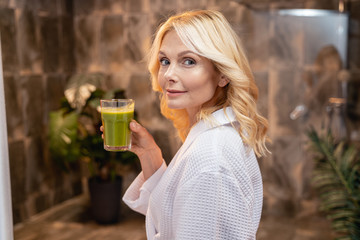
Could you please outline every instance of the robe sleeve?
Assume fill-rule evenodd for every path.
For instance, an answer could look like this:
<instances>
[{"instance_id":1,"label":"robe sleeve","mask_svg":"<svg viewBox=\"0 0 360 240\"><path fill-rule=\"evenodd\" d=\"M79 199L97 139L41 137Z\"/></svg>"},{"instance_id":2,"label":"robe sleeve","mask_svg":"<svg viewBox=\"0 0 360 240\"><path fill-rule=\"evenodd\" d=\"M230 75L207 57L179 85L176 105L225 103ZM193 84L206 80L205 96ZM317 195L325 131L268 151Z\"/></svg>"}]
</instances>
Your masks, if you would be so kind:
<instances>
[{"instance_id":1,"label":"robe sleeve","mask_svg":"<svg viewBox=\"0 0 360 240\"><path fill-rule=\"evenodd\" d=\"M245 196L242 188L233 176L220 172L204 172L187 182L179 188L175 198L172 224L175 238L177 240L183 239L192 240L213 240L217 239L225 240L256 239L257 224L253 224L251 198L251 196Z\"/></svg>"},{"instance_id":2,"label":"robe sleeve","mask_svg":"<svg viewBox=\"0 0 360 240\"><path fill-rule=\"evenodd\" d=\"M149 178L145 181L144 177L142 172L138 175L126 191L123 197L123 201L133 210L138 212L144 215L146 215L150 195L152 191L155 187L161 178L167 167L164 160L163 163L159 169Z\"/></svg>"}]
</instances>

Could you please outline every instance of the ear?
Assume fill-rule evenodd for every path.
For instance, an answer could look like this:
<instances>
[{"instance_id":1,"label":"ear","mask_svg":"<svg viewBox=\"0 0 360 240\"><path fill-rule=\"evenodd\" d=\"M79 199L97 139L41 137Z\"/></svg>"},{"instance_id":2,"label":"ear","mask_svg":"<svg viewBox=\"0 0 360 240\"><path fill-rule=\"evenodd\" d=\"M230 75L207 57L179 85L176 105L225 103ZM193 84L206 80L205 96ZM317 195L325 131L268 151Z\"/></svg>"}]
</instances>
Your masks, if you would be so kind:
<instances>
[{"instance_id":1,"label":"ear","mask_svg":"<svg viewBox=\"0 0 360 240\"><path fill-rule=\"evenodd\" d=\"M218 85L220 87L224 87L230 82L229 80L225 75L221 74L220 79Z\"/></svg>"}]
</instances>

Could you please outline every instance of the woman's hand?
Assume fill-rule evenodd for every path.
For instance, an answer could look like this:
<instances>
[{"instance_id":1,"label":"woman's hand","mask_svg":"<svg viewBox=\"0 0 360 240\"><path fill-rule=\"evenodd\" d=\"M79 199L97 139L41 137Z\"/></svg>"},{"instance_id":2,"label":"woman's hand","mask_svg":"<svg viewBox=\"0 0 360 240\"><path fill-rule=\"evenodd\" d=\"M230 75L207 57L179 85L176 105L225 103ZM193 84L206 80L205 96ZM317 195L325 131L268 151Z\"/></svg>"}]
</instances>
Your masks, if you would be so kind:
<instances>
[{"instance_id":1,"label":"woman's hand","mask_svg":"<svg viewBox=\"0 0 360 240\"><path fill-rule=\"evenodd\" d=\"M132 132L132 145L130 151L134 152L139 158L145 179L147 179L155 173L161 166L163 162L162 154L161 150L155 142L153 138L149 132L143 127L134 120L130 124L130 129Z\"/></svg>"},{"instance_id":2,"label":"woman's hand","mask_svg":"<svg viewBox=\"0 0 360 240\"><path fill-rule=\"evenodd\" d=\"M130 124L130 129L132 132L132 145L130 150L137 155L140 161L144 176L145 180L151 176L159 169L163 162L162 154L160 149L149 132L147 130L134 120ZM103 126L101 126L100 129L103 133Z\"/></svg>"}]
</instances>

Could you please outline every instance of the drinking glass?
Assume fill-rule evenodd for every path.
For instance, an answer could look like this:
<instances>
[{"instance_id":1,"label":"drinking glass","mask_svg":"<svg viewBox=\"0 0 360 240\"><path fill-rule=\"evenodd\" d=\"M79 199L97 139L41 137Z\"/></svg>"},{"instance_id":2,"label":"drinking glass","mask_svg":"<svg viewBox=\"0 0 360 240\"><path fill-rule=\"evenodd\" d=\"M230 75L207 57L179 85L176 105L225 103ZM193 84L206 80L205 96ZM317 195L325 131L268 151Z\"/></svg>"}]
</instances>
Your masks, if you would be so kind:
<instances>
[{"instance_id":1,"label":"drinking glass","mask_svg":"<svg viewBox=\"0 0 360 240\"><path fill-rule=\"evenodd\" d=\"M104 137L104 149L108 151L125 151L131 149L131 132L129 128L130 121L134 118L134 108L135 104L134 100L130 99L113 99L109 100L100 100L101 108L101 112L102 124L104 129L103 133Z\"/></svg>"}]
</instances>

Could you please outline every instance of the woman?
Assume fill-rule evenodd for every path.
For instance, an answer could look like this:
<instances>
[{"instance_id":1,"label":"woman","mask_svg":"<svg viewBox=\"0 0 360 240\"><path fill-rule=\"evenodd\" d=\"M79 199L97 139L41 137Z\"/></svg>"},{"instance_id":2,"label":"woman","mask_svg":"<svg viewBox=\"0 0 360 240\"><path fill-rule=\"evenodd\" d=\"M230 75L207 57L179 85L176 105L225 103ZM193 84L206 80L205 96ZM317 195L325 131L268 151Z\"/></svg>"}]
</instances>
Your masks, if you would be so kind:
<instances>
[{"instance_id":1,"label":"woman","mask_svg":"<svg viewBox=\"0 0 360 240\"><path fill-rule=\"evenodd\" d=\"M163 160L161 151L145 128L134 121L129 125L133 133L131 150L138 155L142 167L142 171L127 190L123 198L124 202L132 209L146 215L146 230L148 239L197 239L230 239L255 239L260 219L262 206L262 180L255 154L262 157L267 151L265 144L266 140L267 122L257 111L256 104L258 93L249 65L237 36L223 15L218 12L205 10L188 12L170 18L159 28L151 49L149 61L149 70L151 74L153 89L161 93L161 110L163 115L172 121L184 143L167 167Z\"/></svg>"}]
</instances>

